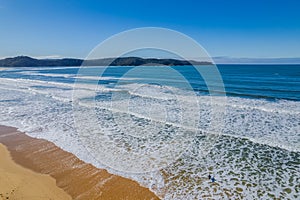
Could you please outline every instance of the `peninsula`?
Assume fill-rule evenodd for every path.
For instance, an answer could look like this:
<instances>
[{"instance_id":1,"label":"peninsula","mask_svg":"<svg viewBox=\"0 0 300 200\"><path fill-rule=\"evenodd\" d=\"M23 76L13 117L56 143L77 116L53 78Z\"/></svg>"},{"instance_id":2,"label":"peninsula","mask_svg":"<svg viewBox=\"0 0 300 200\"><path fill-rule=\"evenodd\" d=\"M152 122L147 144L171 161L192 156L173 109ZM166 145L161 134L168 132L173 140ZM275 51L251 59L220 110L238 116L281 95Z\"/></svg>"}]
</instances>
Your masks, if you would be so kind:
<instances>
[{"instance_id":1,"label":"peninsula","mask_svg":"<svg viewBox=\"0 0 300 200\"><path fill-rule=\"evenodd\" d=\"M161 65L172 66L193 65L210 65L213 63L206 61L183 60L173 59L147 58L133 57L106 58L87 60L73 58L51 59L39 59L33 58L26 56L17 56L17 57L1 59L0 62L0 67L38 67L61 66L82 66L80 65L87 66L130 66L153 65Z\"/></svg>"}]
</instances>

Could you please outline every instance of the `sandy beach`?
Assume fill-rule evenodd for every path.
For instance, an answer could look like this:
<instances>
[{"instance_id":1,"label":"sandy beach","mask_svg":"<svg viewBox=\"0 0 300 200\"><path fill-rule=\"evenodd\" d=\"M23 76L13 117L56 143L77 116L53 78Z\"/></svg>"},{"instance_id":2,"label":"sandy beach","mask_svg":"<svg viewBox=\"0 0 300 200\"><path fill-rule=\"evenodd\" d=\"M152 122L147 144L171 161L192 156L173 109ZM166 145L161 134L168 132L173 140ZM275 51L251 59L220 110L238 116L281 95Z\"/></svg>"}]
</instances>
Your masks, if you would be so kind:
<instances>
[{"instance_id":1,"label":"sandy beach","mask_svg":"<svg viewBox=\"0 0 300 200\"><path fill-rule=\"evenodd\" d=\"M0 198L5 199L8 195L9 199L26 199L25 196L29 199L115 199L115 200L122 199L159 199L149 190L141 186L135 181L111 174L105 170L96 168L90 164L85 163L72 154L64 151L52 143L45 140L32 138L16 130L16 128L0 126L0 142L5 146L0 146L1 159L0 166L1 173L0 180ZM44 196L40 198L38 196Z\"/></svg>"},{"instance_id":2,"label":"sandy beach","mask_svg":"<svg viewBox=\"0 0 300 200\"><path fill-rule=\"evenodd\" d=\"M56 186L56 182L55 179L48 175L44 175L34 172L19 165L14 162L11 157L8 151L4 145L0 144L0 200L9 199L21 199L25 200L42 199L52 199L65 200L71 199L71 196L69 195L60 188Z\"/></svg>"}]
</instances>

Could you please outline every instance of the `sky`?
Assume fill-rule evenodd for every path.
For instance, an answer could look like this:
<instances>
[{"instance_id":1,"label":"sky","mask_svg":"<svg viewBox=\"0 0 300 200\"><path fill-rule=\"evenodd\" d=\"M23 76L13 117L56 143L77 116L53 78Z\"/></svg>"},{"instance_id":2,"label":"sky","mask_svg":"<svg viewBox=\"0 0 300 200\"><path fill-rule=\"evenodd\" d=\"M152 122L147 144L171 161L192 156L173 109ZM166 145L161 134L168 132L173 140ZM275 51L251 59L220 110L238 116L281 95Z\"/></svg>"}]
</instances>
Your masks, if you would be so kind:
<instances>
[{"instance_id":1,"label":"sky","mask_svg":"<svg viewBox=\"0 0 300 200\"><path fill-rule=\"evenodd\" d=\"M249 1L239 0L198 0L170 1L156 0L146 1L140 0L124 1L108 0L110 1L81 0L0 0L0 58L21 55L27 55L40 58L70 57L85 58L94 47L109 37L120 32L130 29L144 27L160 27L172 29L185 34L194 39L205 48L210 55L214 57L253 58L300 58L300 0L253 0Z\"/></svg>"}]
</instances>

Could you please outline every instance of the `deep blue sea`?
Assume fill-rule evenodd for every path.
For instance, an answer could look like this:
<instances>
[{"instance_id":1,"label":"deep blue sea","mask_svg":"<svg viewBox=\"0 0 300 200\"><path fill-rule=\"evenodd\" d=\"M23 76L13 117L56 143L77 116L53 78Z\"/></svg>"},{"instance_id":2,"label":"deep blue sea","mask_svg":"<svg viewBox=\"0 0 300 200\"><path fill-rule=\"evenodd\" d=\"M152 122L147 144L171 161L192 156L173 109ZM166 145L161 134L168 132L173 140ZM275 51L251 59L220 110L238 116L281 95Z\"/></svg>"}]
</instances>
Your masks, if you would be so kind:
<instances>
[{"instance_id":1,"label":"deep blue sea","mask_svg":"<svg viewBox=\"0 0 300 200\"><path fill-rule=\"evenodd\" d=\"M264 98L272 100L280 99L295 100L300 100L300 65L226 65L216 65L222 77L224 84L227 97L228 96L236 96L248 98ZM47 81L55 81L65 83L73 83L76 79L76 75L78 71L79 67L60 68L56 67L50 68L22 68L3 71L0 71L0 78L20 78ZM174 69L183 75L192 86L194 90L202 94L208 94L208 90L205 82L197 70L191 66L175 66ZM123 76L134 67L129 67L124 66L120 67L111 67L105 70L101 76L108 77L108 79L99 81L99 84L113 84L117 82L119 78ZM133 80L127 80L129 83L135 81L143 82L143 79L148 79L147 74L135 73L134 75L130 75L131 78L137 78ZM96 67L90 67L86 76L98 76L94 72L98 71L92 69ZM199 71L209 71L211 66L200 66L201 70ZM175 76L173 81L171 77L161 77L167 79L169 83L177 80ZM52 74L63 75L61 76L43 76L48 74ZM159 77L159 74L157 74L150 77ZM87 79L86 82L94 82ZM176 82L173 83L176 87Z\"/></svg>"}]
</instances>

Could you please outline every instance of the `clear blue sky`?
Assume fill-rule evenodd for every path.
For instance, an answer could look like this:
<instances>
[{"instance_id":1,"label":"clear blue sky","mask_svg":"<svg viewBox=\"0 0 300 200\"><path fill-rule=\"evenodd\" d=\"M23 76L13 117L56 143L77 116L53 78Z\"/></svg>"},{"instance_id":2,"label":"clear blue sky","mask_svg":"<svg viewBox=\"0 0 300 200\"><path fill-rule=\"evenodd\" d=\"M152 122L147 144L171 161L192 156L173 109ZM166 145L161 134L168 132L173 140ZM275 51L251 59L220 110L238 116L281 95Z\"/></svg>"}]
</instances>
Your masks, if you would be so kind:
<instances>
[{"instance_id":1,"label":"clear blue sky","mask_svg":"<svg viewBox=\"0 0 300 200\"><path fill-rule=\"evenodd\" d=\"M239 0L209 0L203 1L199 0L169 1L158 0L144 1L118 1L112 0L102 1L80 0L0 0L0 57L14 56L18 55L45 56L78 57L83 58L100 42L112 35L128 29L147 26L155 26L173 29L186 34L198 41L212 56L253 57L300 57L300 0L286 0L282 1L272 0L253 0L249 1Z\"/></svg>"}]
</instances>

